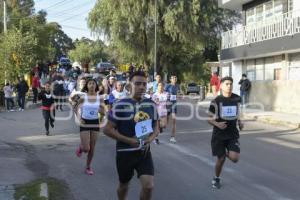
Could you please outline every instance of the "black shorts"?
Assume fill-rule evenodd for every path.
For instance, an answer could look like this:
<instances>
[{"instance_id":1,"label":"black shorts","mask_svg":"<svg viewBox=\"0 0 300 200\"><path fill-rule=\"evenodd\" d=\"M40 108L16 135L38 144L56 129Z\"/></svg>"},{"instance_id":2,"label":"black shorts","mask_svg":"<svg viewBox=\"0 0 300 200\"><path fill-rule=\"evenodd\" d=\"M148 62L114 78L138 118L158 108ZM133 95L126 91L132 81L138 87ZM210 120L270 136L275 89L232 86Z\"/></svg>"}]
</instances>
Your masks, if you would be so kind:
<instances>
[{"instance_id":1,"label":"black shorts","mask_svg":"<svg viewBox=\"0 0 300 200\"><path fill-rule=\"evenodd\" d=\"M234 139L222 140L214 138L212 138L211 143L212 152L213 156L222 157L226 155L226 150L228 151L232 151L238 153L240 153L240 144L238 140L239 139Z\"/></svg>"},{"instance_id":2,"label":"black shorts","mask_svg":"<svg viewBox=\"0 0 300 200\"><path fill-rule=\"evenodd\" d=\"M131 152L117 152L116 158L116 162L119 179L120 183L127 183L131 180L134 175L134 170L136 170L138 178L143 175L147 175L154 176L154 167L151 153L149 150L147 153L143 151L135 151Z\"/></svg>"},{"instance_id":3,"label":"black shorts","mask_svg":"<svg viewBox=\"0 0 300 200\"><path fill-rule=\"evenodd\" d=\"M175 102L169 102L167 106L168 114L169 115L172 113L177 114L177 103Z\"/></svg>"},{"instance_id":4,"label":"black shorts","mask_svg":"<svg viewBox=\"0 0 300 200\"><path fill-rule=\"evenodd\" d=\"M97 119L93 120L89 120L83 119L85 123L80 125L80 132L85 131L98 131L100 130L99 125L99 120Z\"/></svg>"}]
</instances>

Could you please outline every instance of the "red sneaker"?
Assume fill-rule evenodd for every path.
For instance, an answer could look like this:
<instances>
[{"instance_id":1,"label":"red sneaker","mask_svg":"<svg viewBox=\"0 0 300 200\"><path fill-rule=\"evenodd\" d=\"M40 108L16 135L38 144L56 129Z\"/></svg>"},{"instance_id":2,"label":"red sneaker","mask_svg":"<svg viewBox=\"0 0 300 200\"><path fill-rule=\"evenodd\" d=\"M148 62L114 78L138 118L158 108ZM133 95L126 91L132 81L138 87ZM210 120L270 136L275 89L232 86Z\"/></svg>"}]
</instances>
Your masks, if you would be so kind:
<instances>
[{"instance_id":1,"label":"red sneaker","mask_svg":"<svg viewBox=\"0 0 300 200\"><path fill-rule=\"evenodd\" d=\"M81 157L82 153L81 147L80 146L76 149L76 153L77 157Z\"/></svg>"},{"instance_id":2,"label":"red sneaker","mask_svg":"<svg viewBox=\"0 0 300 200\"><path fill-rule=\"evenodd\" d=\"M94 173L92 169L90 168L86 168L85 173L88 175L94 175Z\"/></svg>"}]
</instances>

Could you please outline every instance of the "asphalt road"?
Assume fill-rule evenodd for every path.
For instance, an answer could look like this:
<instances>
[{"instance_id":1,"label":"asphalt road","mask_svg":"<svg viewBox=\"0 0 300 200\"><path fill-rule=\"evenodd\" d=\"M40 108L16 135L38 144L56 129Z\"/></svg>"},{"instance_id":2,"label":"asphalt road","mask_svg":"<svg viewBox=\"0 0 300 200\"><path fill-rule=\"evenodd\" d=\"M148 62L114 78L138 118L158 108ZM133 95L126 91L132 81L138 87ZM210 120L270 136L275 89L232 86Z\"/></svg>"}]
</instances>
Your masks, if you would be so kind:
<instances>
[{"instance_id":1,"label":"asphalt road","mask_svg":"<svg viewBox=\"0 0 300 200\"><path fill-rule=\"evenodd\" d=\"M239 163L235 164L227 161L222 175L223 186L220 190L211 188L211 180L213 176L215 159L211 155L210 143L211 133L211 127L203 120L199 120L195 117L196 111L191 119L178 121L177 125L178 131L177 144L169 143L169 129L164 133L160 135L161 145L152 144L152 151L155 167L155 188L153 196L153 200L214 200L218 199L227 200L280 200L299 199L300 193L299 187L300 177L298 171L300 167L300 132L282 127L277 127L252 121L246 121L245 130L241 132L241 158ZM116 192L118 181L115 164L115 142L101 133L97 144L93 167L95 172L95 176L88 176L84 174L85 156L78 159L75 155L75 150L79 143L79 129L75 124L73 119L62 121L57 121L54 129L49 137L44 135L42 115L40 110L35 109L22 112L0 113L0 130L1 134L0 143L0 186L25 182L38 177L53 177L63 181L67 184L74 200L104 200L117 199ZM132 181L129 193L129 200L137 200L140 188L138 180L135 176ZM183 117L189 115L188 106L179 108L179 116ZM67 116L69 112L57 112L60 117ZM205 112L200 109L198 114L205 117Z\"/></svg>"}]
</instances>

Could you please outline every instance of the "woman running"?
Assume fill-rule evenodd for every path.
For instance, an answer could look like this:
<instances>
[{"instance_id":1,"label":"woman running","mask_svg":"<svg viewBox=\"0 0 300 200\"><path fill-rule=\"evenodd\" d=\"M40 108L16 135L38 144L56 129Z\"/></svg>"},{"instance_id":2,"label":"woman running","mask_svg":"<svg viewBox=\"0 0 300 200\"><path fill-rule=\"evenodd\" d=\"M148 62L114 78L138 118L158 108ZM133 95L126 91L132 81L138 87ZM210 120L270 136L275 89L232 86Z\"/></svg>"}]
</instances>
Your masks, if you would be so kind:
<instances>
[{"instance_id":1,"label":"woman running","mask_svg":"<svg viewBox=\"0 0 300 200\"><path fill-rule=\"evenodd\" d=\"M51 94L51 84L50 82L46 82L45 85L45 90L41 91L38 96L38 99L42 101L42 106L41 106L43 117L45 121L45 123L46 135L49 136L49 123L53 129L54 127L54 122L55 112L54 99L52 95Z\"/></svg>"},{"instance_id":2,"label":"woman running","mask_svg":"<svg viewBox=\"0 0 300 200\"><path fill-rule=\"evenodd\" d=\"M76 155L79 157L81 156L82 152L87 153L87 161L86 166L85 173L89 175L93 175L94 173L91 167L91 163L93 158L96 142L100 127L100 123L105 115L103 99L98 94L98 87L97 82L93 79L88 79L82 91L86 93L80 98L79 103L79 109L81 110L80 117L80 135L81 143L76 151Z\"/></svg>"},{"instance_id":3,"label":"woman running","mask_svg":"<svg viewBox=\"0 0 300 200\"><path fill-rule=\"evenodd\" d=\"M161 81L158 85L157 92L153 94L152 99L156 104L157 105L157 109L159 118L159 122L160 134L163 130L164 127L165 129L167 122L167 109L168 93L164 91L164 85ZM159 141L157 137L155 140L155 141L158 145L159 143Z\"/></svg>"}]
</instances>

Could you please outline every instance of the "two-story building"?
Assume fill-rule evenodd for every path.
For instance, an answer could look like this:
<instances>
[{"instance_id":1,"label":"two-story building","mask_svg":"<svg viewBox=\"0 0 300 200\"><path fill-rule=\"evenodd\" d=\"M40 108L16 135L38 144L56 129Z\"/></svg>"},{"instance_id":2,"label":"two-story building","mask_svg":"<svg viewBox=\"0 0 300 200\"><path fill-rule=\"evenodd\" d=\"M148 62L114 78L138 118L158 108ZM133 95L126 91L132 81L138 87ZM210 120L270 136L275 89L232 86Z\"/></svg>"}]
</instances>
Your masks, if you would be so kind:
<instances>
[{"instance_id":1,"label":"two-story building","mask_svg":"<svg viewBox=\"0 0 300 200\"><path fill-rule=\"evenodd\" d=\"M222 64L227 75L231 75L234 79L234 92L239 94L239 87L238 83L243 73L247 74L248 78L252 81L252 88L250 94L250 102L261 103L268 110L299 113L300 109L300 0L218 0L219 7L235 10L242 13L242 24L237 26L232 30L222 33L222 39L220 61L222 67Z\"/></svg>"}]
</instances>

